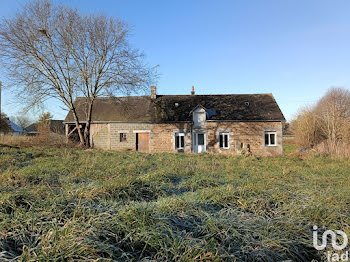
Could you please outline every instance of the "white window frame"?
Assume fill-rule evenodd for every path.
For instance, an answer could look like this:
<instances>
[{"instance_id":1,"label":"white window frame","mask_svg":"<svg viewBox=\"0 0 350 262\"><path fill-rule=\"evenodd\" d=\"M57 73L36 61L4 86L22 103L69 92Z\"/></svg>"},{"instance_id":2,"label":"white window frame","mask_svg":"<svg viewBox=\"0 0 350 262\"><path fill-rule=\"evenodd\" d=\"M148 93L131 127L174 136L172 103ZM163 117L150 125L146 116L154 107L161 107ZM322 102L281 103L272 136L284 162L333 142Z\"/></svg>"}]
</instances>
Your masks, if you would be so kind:
<instances>
[{"instance_id":1,"label":"white window frame","mask_svg":"<svg viewBox=\"0 0 350 262\"><path fill-rule=\"evenodd\" d=\"M219 148L224 149L229 149L230 147L230 136L229 132L220 132L219 135ZM220 143L220 137L223 136L223 145L221 148ZM227 136L227 148L225 145L225 141L224 137Z\"/></svg>"},{"instance_id":2,"label":"white window frame","mask_svg":"<svg viewBox=\"0 0 350 262\"><path fill-rule=\"evenodd\" d=\"M265 131L264 134L264 145L270 147L277 146L277 132L275 131ZM276 143L272 144L271 143L271 136L270 136L271 134L275 135L275 140L274 142ZM268 144L266 144L266 140L265 138L267 134L268 136Z\"/></svg>"},{"instance_id":3,"label":"white window frame","mask_svg":"<svg viewBox=\"0 0 350 262\"><path fill-rule=\"evenodd\" d=\"M175 140L174 141L174 148L177 150L181 150L185 148L185 133L183 132L176 132L174 135ZM176 147L176 141L177 137L183 137L183 146L181 146L181 139L179 139L179 147Z\"/></svg>"}]
</instances>

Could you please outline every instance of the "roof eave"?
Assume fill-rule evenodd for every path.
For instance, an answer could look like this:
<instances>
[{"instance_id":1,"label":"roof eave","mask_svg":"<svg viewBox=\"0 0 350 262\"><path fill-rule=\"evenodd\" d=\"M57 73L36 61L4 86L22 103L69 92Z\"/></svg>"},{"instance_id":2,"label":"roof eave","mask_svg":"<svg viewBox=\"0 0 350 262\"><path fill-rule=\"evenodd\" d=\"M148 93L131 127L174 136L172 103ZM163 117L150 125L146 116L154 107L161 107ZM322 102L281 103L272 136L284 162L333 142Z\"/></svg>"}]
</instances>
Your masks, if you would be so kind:
<instances>
[{"instance_id":1,"label":"roof eave","mask_svg":"<svg viewBox=\"0 0 350 262\"><path fill-rule=\"evenodd\" d=\"M160 121L156 122L152 121L111 121L105 120L103 121L92 121L91 124L95 124L112 123L132 123L130 124L137 123L146 123L150 124L167 123L191 123L192 121L185 120L183 121ZM244 120L240 119L242 120L205 120L208 122L281 122L286 120L284 119L276 119L256 120ZM73 121L65 121L62 123L67 124L75 124L75 122ZM85 121L81 121L79 122L84 124L87 122Z\"/></svg>"}]
</instances>

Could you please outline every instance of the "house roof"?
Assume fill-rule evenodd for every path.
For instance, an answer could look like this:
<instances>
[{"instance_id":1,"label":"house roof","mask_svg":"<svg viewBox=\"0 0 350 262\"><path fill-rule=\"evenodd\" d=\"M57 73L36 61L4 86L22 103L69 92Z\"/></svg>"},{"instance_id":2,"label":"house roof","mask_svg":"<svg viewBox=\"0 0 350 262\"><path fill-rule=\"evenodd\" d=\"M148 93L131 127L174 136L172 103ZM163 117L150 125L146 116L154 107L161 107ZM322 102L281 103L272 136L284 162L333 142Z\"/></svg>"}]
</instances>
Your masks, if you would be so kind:
<instances>
[{"instance_id":1,"label":"house roof","mask_svg":"<svg viewBox=\"0 0 350 262\"><path fill-rule=\"evenodd\" d=\"M7 123L12 130L12 132L18 132L22 133L26 132L26 131L16 124L11 121L12 120L7 119L7 121L6 119Z\"/></svg>"},{"instance_id":2,"label":"house roof","mask_svg":"<svg viewBox=\"0 0 350 262\"><path fill-rule=\"evenodd\" d=\"M104 98L97 98L94 104L92 116L92 121L101 121L140 122L169 122L192 121L192 117L191 113L196 107L201 106L206 110L207 120L228 121L284 121L285 119L277 103L272 94L240 94L238 95L157 95L156 99L152 100L147 96ZM75 103L80 121L86 121L85 110L86 102L85 98L77 98ZM74 122L73 116L72 112L69 112L64 122Z\"/></svg>"},{"instance_id":3,"label":"house roof","mask_svg":"<svg viewBox=\"0 0 350 262\"><path fill-rule=\"evenodd\" d=\"M152 121L152 115L151 98L144 96L134 96L130 97L118 97L100 98L96 98L93 106L92 117L92 121L121 121L144 122L148 122ZM78 116L80 121L86 121L86 99L78 97L74 103L77 111ZM73 114L71 110L64 121L65 122L74 122Z\"/></svg>"},{"instance_id":4,"label":"house roof","mask_svg":"<svg viewBox=\"0 0 350 262\"><path fill-rule=\"evenodd\" d=\"M37 130L37 125L36 123L32 123L32 124L28 126L25 128L28 133L38 133Z\"/></svg>"}]
</instances>

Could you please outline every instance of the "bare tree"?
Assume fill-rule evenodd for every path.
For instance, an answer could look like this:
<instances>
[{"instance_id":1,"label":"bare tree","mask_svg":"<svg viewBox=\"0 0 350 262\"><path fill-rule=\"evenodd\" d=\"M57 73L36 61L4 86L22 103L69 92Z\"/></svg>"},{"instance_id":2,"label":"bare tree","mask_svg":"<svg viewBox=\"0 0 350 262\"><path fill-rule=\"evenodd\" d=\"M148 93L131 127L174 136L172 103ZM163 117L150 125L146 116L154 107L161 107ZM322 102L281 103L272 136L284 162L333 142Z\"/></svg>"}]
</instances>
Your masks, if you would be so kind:
<instances>
[{"instance_id":1,"label":"bare tree","mask_svg":"<svg viewBox=\"0 0 350 262\"><path fill-rule=\"evenodd\" d=\"M31 121L26 115L15 116L15 121L14 121L17 125L23 129L24 129L30 125Z\"/></svg>"},{"instance_id":2,"label":"bare tree","mask_svg":"<svg viewBox=\"0 0 350 262\"><path fill-rule=\"evenodd\" d=\"M38 0L25 5L23 10L12 18L4 19L0 26L0 50L3 62L11 79L16 83L18 93L25 94L28 105L35 105L49 98L55 98L61 101L72 112L81 144L88 145L91 119L95 99L100 96L128 95L144 90L149 84L152 78L153 68L148 67L145 63L143 54L130 46L128 39L130 28L126 23L118 19L108 17L102 14L98 15L83 15L76 10L65 6L55 6L48 0ZM84 120L80 119L74 102L77 96L85 96L84 113ZM82 123L86 124L82 131Z\"/></svg>"},{"instance_id":3,"label":"bare tree","mask_svg":"<svg viewBox=\"0 0 350 262\"><path fill-rule=\"evenodd\" d=\"M329 146L334 150L338 145L340 143L349 143L350 141L350 91L342 88L331 88L326 94L326 95L319 100L314 110L315 115L320 123L320 131L324 137L327 141Z\"/></svg>"},{"instance_id":4,"label":"bare tree","mask_svg":"<svg viewBox=\"0 0 350 262\"><path fill-rule=\"evenodd\" d=\"M343 88L330 88L327 92L313 107L300 111L296 119L292 123L293 129L297 140L301 145L310 146L322 143L326 146L329 152L336 152L339 146L343 147L350 144L350 91Z\"/></svg>"}]
</instances>

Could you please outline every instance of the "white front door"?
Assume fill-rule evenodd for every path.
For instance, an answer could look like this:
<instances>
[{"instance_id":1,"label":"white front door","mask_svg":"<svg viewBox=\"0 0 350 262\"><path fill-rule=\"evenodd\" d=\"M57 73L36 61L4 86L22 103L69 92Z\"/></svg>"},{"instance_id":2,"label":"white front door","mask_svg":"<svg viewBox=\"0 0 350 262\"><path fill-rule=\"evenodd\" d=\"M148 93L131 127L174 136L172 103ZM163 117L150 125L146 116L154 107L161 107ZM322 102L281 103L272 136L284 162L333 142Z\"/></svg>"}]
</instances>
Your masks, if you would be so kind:
<instances>
[{"instance_id":1,"label":"white front door","mask_svg":"<svg viewBox=\"0 0 350 262\"><path fill-rule=\"evenodd\" d=\"M193 138L194 152L197 153L205 152L206 151L205 140L205 134L203 133L194 133Z\"/></svg>"}]
</instances>

